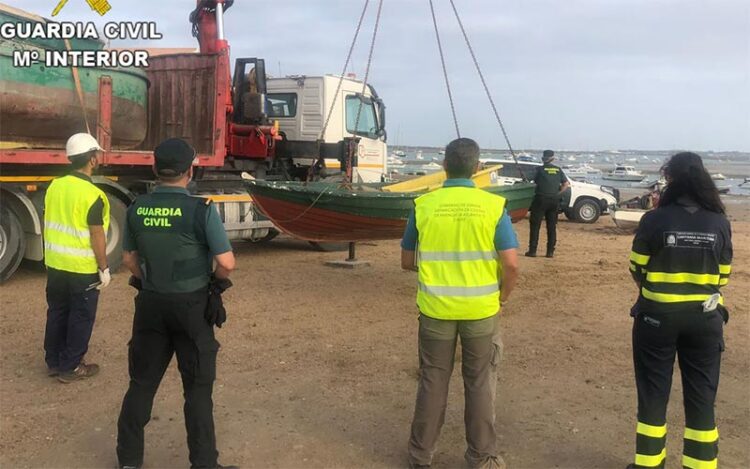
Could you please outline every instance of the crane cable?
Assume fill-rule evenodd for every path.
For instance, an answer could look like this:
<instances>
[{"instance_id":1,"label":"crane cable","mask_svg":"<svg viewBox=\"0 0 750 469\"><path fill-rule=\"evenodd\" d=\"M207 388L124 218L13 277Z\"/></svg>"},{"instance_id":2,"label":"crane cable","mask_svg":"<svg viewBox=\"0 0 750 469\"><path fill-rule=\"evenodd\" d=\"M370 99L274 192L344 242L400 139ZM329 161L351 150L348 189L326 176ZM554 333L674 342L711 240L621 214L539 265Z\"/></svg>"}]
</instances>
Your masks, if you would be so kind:
<instances>
[{"instance_id":1,"label":"crane cable","mask_svg":"<svg viewBox=\"0 0 750 469\"><path fill-rule=\"evenodd\" d=\"M488 87L472 46L455 5L454 0L449 0L459 26L479 76L482 84L491 106L495 117L510 151L511 155L519 170L523 179L527 180L526 176L518 163L517 158L510 141L505 128L500 117L493 99ZM430 0L430 4L432 4L432 0Z\"/></svg>"},{"instance_id":2,"label":"crane cable","mask_svg":"<svg viewBox=\"0 0 750 469\"><path fill-rule=\"evenodd\" d=\"M438 28L434 7L433 0L429 0L429 3L434 27L437 44L442 66L442 69L450 105L457 138L461 137L460 131L453 98L448 75Z\"/></svg>"},{"instance_id":3,"label":"crane cable","mask_svg":"<svg viewBox=\"0 0 750 469\"><path fill-rule=\"evenodd\" d=\"M322 140L329 124L339 93L343 83L344 78L353 54L353 51L357 41L369 3L369 0L365 0L364 4L355 32L354 36L350 45L348 53L338 82L336 91L323 127L321 131L319 139Z\"/></svg>"},{"instance_id":4,"label":"crane cable","mask_svg":"<svg viewBox=\"0 0 750 469\"><path fill-rule=\"evenodd\" d=\"M322 143L339 95L353 52L355 46L369 5L369 0L365 0L355 31L352 41L350 45L344 65L342 69L335 93L334 93L332 102L320 133L318 140L318 156L317 160L311 164L308 174L308 180L311 180L314 174L314 167L324 164L324 157L322 153Z\"/></svg>"},{"instance_id":5,"label":"crane cable","mask_svg":"<svg viewBox=\"0 0 750 469\"><path fill-rule=\"evenodd\" d=\"M373 32L370 45L361 94L359 102L359 106L357 111L354 129L355 134L358 132L360 119L363 106L365 93L367 89L369 76L377 34L379 27L383 3L384 0L379 0ZM350 150L348 153L347 176L351 184L353 178L352 157L353 152Z\"/></svg>"}]
</instances>

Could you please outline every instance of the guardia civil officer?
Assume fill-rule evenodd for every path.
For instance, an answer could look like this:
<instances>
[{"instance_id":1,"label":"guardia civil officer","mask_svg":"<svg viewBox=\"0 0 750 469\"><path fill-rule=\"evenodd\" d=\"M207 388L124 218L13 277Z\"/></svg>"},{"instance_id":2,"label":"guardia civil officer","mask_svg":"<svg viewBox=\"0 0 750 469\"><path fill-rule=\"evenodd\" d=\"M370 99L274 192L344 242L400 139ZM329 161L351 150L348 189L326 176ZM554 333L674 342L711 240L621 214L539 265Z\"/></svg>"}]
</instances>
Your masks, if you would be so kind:
<instances>
[{"instance_id":1,"label":"guardia civil officer","mask_svg":"<svg viewBox=\"0 0 750 469\"><path fill-rule=\"evenodd\" d=\"M682 467L695 469L717 468L718 433L714 416L714 405L719 379L721 355L724 348L723 325L728 318L720 288L728 283L732 257L731 228L717 190L700 157L693 153L680 153L673 156L663 168L668 185L660 199L658 208L645 214L636 233L630 257L630 270L641 293L634 308L633 347L635 374L638 396L638 409L635 463L628 467L663 468L666 460L666 414L676 354L680 365L683 386L685 421Z\"/></svg>"},{"instance_id":2,"label":"guardia civil officer","mask_svg":"<svg viewBox=\"0 0 750 469\"><path fill-rule=\"evenodd\" d=\"M118 424L117 454L120 467L141 467L144 456L144 427L149 421L154 397L164 373L175 353L183 384L185 403L184 408L190 464L194 468L219 468L213 417L212 390L216 372L216 361L219 344L215 338L213 326L222 322L206 315L212 276L226 283L235 263L233 253L217 211L207 199L190 196L186 188L192 177L192 164L197 152L182 139L170 139L161 143L154 152L154 170L161 184L150 194L139 196L129 209L123 243L124 251L123 261L133 275L131 284L139 289L135 302L135 313L129 351L130 385L124 398ZM213 260L218 265L212 274Z\"/></svg>"},{"instance_id":3,"label":"guardia civil officer","mask_svg":"<svg viewBox=\"0 0 750 469\"><path fill-rule=\"evenodd\" d=\"M544 150L542 159L543 165L537 168L532 180L536 183L536 192L530 208L530 229L529 248L525 255L529 257L536 257L539 235L542 219L546 220L547 236L547 244L546 257L553 257L556 244L556 227L561 196L570 185L568 180L561 168L551 163L555 158L553 150Z\"/></svg>"},{"instance_id":4,"label":"guardia civil officer","mask_svg":"<svg viewBox=\"0 0 750 469\"><path fill-rule=\"evenodd\" d=\"M474 468L505 468L497 449L494 407L498 365L502 346L499 334L499 316L502 302L507 300L516 283L518 273L517 252L518 243L505 207L505 199L475 187L470 178L477 171L479 162L479 147L472 139L460 138L446 146L444 165L448 178L442 188L417 198L402 241L402 268L418 271L419 345L420 379L408 448L410 467L427 467L431 464L437 441L445 416L449 383L453 367L457 336L462 340L462 373L465 391L466 461Z\"/></svg>"},{"instance_id":5,"label":"guardia civil officer","mask_svg":"<svg viewBox=\"0 0 750 469\"><path fill-rule=\"evenodd\" d=\"M85 132L70 136L66 144L66 152L72 170L69 175L53 180L45 194L44 223L44 257L47 270L46 296L48 307L44 344L46 362L49 376L56 376L60 382L67 383L97 375L99 365L84 362L95 320L100 289L107 286L111 279L106 256L106 231L109 225L110 209L107 197L92 181L91 175L98 165L97 152L102 150L95 138Z\"/></svg>"}]
</instances>

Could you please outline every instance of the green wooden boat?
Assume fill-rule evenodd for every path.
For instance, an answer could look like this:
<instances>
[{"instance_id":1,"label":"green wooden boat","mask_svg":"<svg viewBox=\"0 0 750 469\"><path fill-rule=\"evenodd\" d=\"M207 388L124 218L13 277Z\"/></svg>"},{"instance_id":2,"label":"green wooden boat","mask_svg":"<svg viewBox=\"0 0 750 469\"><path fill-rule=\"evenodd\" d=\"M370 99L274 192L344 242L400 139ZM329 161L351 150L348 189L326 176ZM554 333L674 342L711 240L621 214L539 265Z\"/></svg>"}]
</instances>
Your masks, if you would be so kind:
<instances>
[{"instance_id":1,"label":"green wooden boat","mask_svg":"<svg viewBox=\"0 0 750 469\"><path fill-rule=\"evenodd\" d=\"M280 229L288 234L301 239L321 242L399 239L403 234L407 220L414 207L414 199L422 194L418 192L383 192L380 184L364 184L344 185L340 183L312 182L273 182L249 179L245 184L255 203L266 216ZM526 217L534 195L535 185L527 181L509 185L490 186L484 189L506 198L507 209L514 222Z\"/></svg>"},{"instance_id":2,"label":"green wooden boat","mask_svg":"<svg viewBox=\"0 0 750 469\"><path fill-rule=\"evenodd\" d=\"M0 40L0 111L3 121L0 127L0 141L4 148L63 148L69 135L86 130L84 115L76 90L72 68L46 68L43 61L28 67L14 67L13 54L15 50L37 51L42 59L49 50L65 50L66 46L63 40ZM148 79L145 72L136 68L77 68L84 97L85 114L93 133L97 124L99 79L103 76L112 77L112 145L114 149L122 150L136 147L145 139L148 121L147 113ZM0 25L7 22L48 22L49 20L13 8L0 5ZM96 40L73 40L69 42L72 50L98 50L103 48L103 42Z\"/></svg>"}]
</instances>

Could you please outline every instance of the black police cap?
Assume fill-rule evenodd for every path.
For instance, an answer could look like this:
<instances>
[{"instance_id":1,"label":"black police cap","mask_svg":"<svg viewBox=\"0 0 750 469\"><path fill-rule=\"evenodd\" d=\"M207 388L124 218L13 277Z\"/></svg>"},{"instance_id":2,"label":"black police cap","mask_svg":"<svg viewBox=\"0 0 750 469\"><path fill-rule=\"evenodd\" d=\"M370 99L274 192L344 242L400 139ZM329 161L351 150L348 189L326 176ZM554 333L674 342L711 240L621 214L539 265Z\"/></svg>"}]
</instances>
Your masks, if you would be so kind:
<instances>
[{"instance_id":1,"label":"black police cap","mask_svg":"<svg viewBox=\"0 0 750 469\"><path fill-rule=\"evenodd\" d=\"M156 148L154 152L156 170L158 174L166 176L174 176L185 173L192 165L197 153L195 149L190 144L184 140L179 138L171 138L160 143Z\"/></svg>"},{"instance_id":2,"label":"black police cap","mask_svg":"<svg viewBox=\"0 0 750 469\"><path fill-rule=\"evenodd\" d=\"M543 151L542 160L544 162L548 162L554 159L554 151L550 150L545 150Z\"/></svg>"}]
</instances>

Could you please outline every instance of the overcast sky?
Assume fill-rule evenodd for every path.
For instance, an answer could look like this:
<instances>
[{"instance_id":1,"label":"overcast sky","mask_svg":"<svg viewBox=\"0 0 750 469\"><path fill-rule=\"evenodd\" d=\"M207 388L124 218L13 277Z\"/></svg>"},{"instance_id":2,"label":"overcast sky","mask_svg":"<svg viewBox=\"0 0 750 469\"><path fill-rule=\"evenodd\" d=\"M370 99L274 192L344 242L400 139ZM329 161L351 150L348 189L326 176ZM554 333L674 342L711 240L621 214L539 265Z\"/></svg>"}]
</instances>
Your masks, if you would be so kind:
<instances>
[{"instance_id":1,"label":"overcast sky","mask_svg":"<svg viewBox=\"0 0 750 469\"><path fill-rule=\"evenodd\" d=\"M750 150L750 0L455 0L514 148L594 149L639 149ZM455 137L427 0L385 0L370 79L388 106L389 144L443 145ZM268 74L276 75L340 73L364 0L237 0L226 16L226 31L234 56L265 57ZM484 147L505 147L447 0L434 0L462 135L474 138ZM109 0L113 10L102 19L82 0L70 0L58 19L82 21L156 21L165 38L151 47L195 46L187 19L193 0ZM378 0L372 0L350 71L363 78ZM57 0L3 0L43 16L49 16Z\"/></svg>"}]
</instances>

